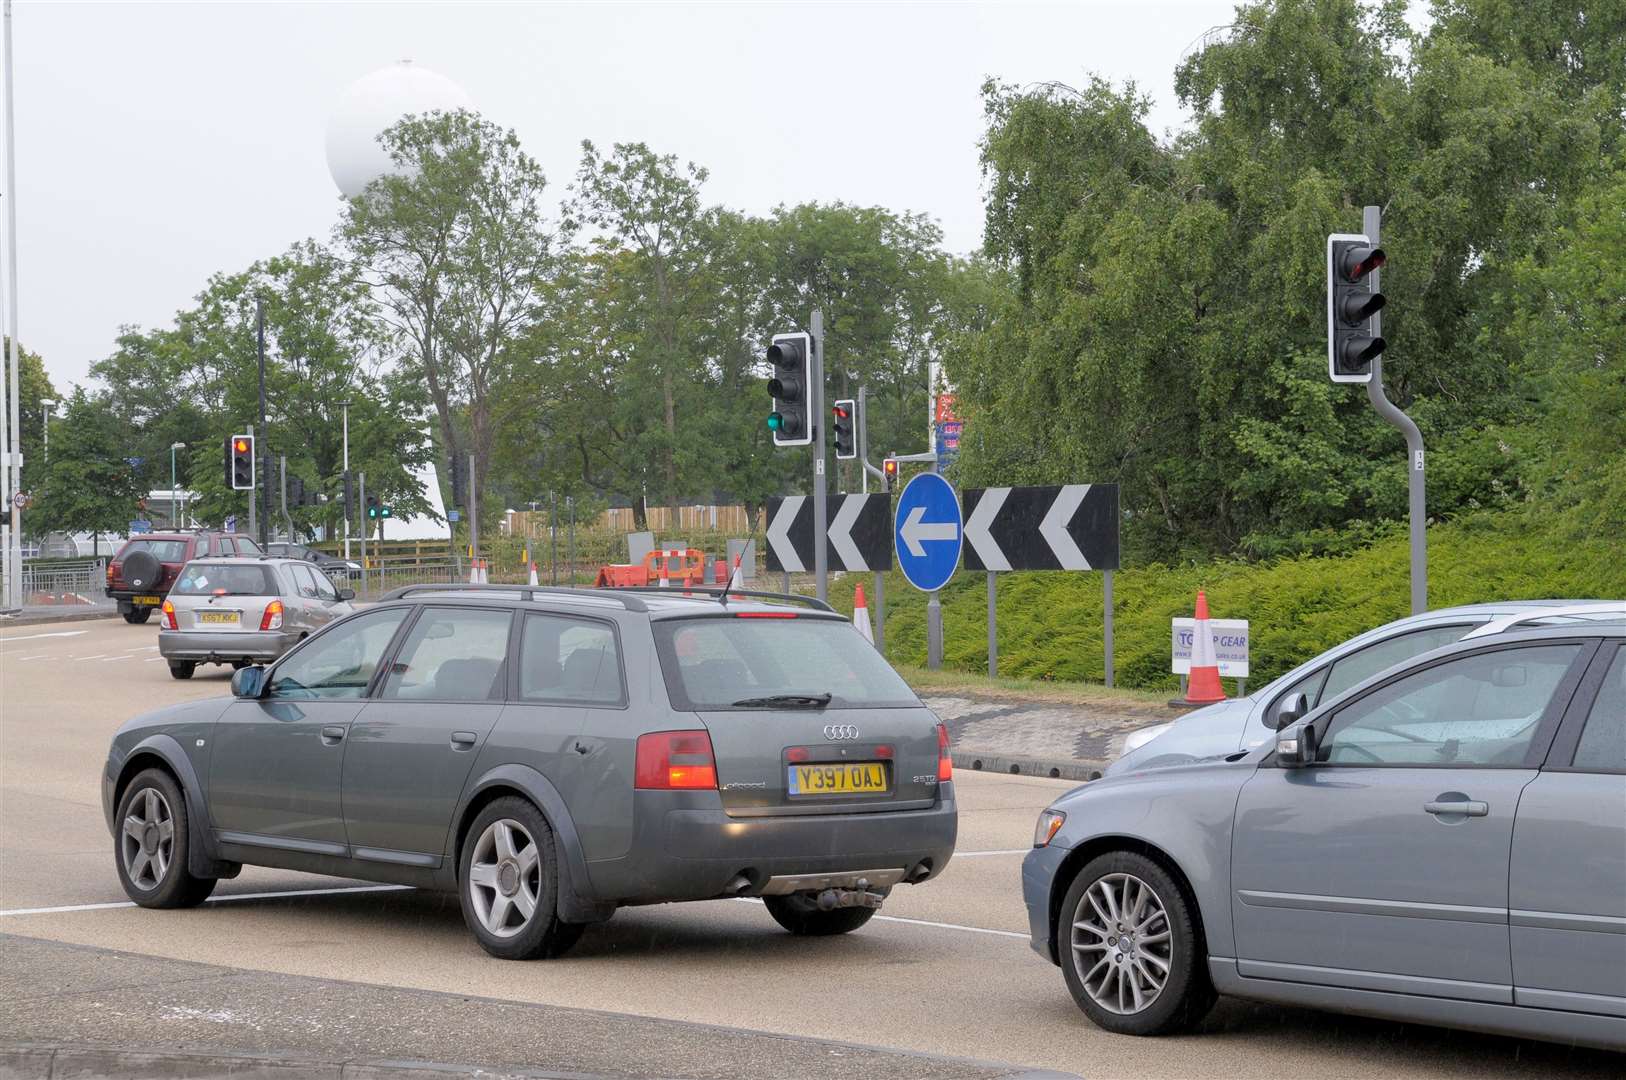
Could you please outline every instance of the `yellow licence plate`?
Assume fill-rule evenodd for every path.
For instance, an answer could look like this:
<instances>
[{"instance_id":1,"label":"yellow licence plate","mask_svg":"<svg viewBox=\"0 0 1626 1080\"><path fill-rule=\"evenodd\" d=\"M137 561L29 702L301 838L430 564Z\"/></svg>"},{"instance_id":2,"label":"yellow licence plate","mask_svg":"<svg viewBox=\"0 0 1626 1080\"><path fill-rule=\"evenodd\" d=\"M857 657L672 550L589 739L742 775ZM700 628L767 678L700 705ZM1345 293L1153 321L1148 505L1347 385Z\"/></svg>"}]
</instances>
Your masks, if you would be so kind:
<instances>
[{"instance_id":1,"label":"yellow licence plate","mask_svg":"<svg viewBox=\"0 0 1626 1080\"><path fill-rule=\"evenodd\" d=\"M217 624L236 625L239 621L239 615L234 612L200 612L197 616L198 624Z\"/></svg>"},{"instance_id":2,"label":"yellow licence plate","mask_svg":"<svg viewBox=\"0 0 1626 1080\"><path fill-rule=\"evenodd\" d=\"M790 766L788 779L790 796L812 796L838 794L884 793L888 790L885 766L878 762L868 763L833 763Z\"/></svg>"},{"instance_id":3,"label":"yellow licence plate","mask_svg":"<svg viewBox=\"0 0 1626 1080\"><path fill-rule=\"evenodd\" d=\"M161 602L161 598L156 596L133 596L130 602L135 606L158 606Z\"/></svg>"}]
</instances>

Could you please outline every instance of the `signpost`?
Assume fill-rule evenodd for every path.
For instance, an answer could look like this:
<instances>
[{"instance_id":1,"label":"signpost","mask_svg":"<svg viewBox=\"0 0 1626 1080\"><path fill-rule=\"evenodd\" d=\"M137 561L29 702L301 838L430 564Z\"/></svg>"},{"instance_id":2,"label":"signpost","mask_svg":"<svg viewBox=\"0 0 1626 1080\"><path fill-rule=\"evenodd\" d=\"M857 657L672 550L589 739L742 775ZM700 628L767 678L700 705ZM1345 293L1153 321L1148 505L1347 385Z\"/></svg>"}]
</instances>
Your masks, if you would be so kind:
<instances>
[{"instance_id":1,"label":"signpost","mask_svg":"<svg viewBox=\"0 0 1626 1080\"><path fill-rule=\"evenodd\" d=\"M959 500L950 484L936 473L921 473L911 479L899 495L894 522L893 539L899 568L911 585L927 593L928 667L934 670L942 665L942 621L938 591L953 577L959 561L964 538Z\"/></svg>"},{"instance_id":2,"label":"signpost","mask_svg":"<svg viewBox=\"0 0 1626 1080\"><path fill-rule=\"evenodd\" d=\"M1041 487L991 487L964 491L966 568L986 571L988 592L988 649L990 677L997 674L996 573L1017 570L1103 571L1103 636L1106 686L1114 685L1112 572L1119 567L1119 493L1117 484L1083 484Z\"/></svg>"}]
</instances>

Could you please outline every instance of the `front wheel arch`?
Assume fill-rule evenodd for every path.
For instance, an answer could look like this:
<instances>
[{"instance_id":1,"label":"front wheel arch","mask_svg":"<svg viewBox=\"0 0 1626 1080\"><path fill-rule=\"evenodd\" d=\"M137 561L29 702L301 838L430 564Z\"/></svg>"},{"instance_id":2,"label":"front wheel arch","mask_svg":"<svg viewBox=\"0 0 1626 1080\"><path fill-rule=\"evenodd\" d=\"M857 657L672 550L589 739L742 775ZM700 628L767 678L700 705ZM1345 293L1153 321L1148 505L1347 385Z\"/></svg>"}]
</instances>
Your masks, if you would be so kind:
<instances>
[{"instance_id":1,"label":"front wheel arch","mask_svg":"<svg viewBox=\"0 0 1626 1080\"><path fill-rule=\"evenodd\" d=\"M1058 939L1061 905L1073 881L1089 862L1098 856L1116 851L1127 851L1142 855L1156 863L1172 878L1192 913L1199 957L1206 963L1208 953L1203 911L1188 877L1175 859L1158 846L1134 837L1113 835L1092 838L1073 849L1059 867L1052 880L1048 904L1048 945L1051 961L1059 966L1061 953Z\"/></svg>"}]
</instances>

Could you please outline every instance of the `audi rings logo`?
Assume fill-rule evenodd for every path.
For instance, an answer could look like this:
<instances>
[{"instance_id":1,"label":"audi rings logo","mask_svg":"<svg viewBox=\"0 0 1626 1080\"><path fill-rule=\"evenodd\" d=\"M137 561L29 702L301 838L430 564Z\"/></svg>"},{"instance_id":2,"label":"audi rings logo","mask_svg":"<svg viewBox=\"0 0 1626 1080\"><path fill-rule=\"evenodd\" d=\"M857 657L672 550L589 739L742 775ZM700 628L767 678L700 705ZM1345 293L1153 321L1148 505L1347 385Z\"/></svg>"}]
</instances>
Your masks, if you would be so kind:
<instances>
[{"instance_id":1,"label":"audi rings logo","mask_svg":"<svg viewBox=\"0 0 1626 1080\"><path fill-rule=\"evenodd\" d=\"M854 725L846 725L833 724L824 726L823 731L826 738L832 741L849 741L858 739L859 735L858 728Z\"/></svg>"}]
</instances>

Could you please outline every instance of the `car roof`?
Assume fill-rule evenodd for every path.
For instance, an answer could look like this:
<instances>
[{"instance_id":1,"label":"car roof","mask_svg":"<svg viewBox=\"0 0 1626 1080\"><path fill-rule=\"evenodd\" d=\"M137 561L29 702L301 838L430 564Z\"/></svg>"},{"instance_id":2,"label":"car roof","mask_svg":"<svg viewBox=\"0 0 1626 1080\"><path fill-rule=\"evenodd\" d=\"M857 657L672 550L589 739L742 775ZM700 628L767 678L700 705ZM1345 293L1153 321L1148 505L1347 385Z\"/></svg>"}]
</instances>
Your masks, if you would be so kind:
<instances>
[{"instance_id":1,"label":"car roof","mask_svg":"<svg viewBox=\"0 0 1626 1080\"><path fill-rule=\"evenodd\" d=\"M266 556L252 555L202 555L189 560L188 565L196 564L219 565L281 565L302 564L303 560L292 559L271 555Z\"/></svg>"},{"instance_id":2,"label":"car roof","mask_svg":"<svg viewBox=\"0 0 1626 1080\"><path fill-rule=\"evenodd\" d=\"M788 610L811 617L845 619L826 604L811 597L730 589L728 604L721 604L717 587L690 589L592 588L510 585L468 585L460 584L424 584L396 589L384 597L383 602L396 601L447 603L498 603L517 606L573 604L602 610L607 607L644 614L653 620L751 612L784 612Z\"/></svg>"}]
</instances>

